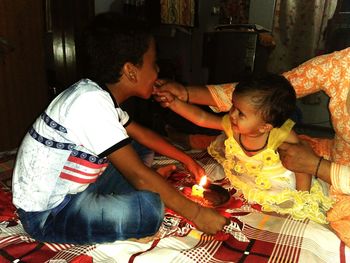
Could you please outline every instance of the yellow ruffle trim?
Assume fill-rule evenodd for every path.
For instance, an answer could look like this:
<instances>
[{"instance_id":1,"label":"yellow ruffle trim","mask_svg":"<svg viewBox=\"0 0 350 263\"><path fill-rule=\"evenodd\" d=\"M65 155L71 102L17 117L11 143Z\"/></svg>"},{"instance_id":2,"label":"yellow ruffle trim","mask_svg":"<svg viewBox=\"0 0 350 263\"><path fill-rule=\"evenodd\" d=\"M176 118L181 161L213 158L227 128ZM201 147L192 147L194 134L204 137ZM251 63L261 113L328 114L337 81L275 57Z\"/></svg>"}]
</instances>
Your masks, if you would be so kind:
<instances>
[{"instance_id":1,"label":"yellow ruffle trim","mask_svg":"<svg viewBox=\"0 0 350 263\"><path fill-rule=\"evenodd\" d=\"M245 198L252 203L259 203L262 207L263 211L274 212L282 214L290 214L295 219L304 219L308 218L313 221L324 224L329 223L326 219L326 213L332 206L334 202L331 198L324 195L322 188L318 181L315 181L312 186L310 192L306 191L298 191L294 189L285 189L277 193L273 193L268 190L271 186L270 180L264 180L260 177L256 178L256 186L254 187L240 180L238 176L233 175L231 172L230 165L224 165L229 162L224 162L223 166L224 166L225 173L234 188L241 191ZM261 189L260 185L264 185L267 189Z\"/></svg>"}]
</instances>

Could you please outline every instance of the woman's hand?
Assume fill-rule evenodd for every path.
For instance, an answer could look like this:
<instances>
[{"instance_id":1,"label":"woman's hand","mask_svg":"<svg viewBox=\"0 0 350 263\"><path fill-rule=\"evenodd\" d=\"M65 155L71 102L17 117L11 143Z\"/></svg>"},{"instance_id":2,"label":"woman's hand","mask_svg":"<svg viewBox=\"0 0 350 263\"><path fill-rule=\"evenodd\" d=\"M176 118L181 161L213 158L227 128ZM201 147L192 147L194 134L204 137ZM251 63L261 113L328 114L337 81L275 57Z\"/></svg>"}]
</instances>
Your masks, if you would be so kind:
<instances>
[{"instance_id":1,"label":"woman's hand","mask_svg":"<svg viewBox=\"0 0 350 263\"><path fill-rule=\"evenodd\" d=\"M310 174L314 174L319 158L315 153L308 143L304 141L299 141L301 142L297 144L283 143L278 149L282 163L286 168L294 172L306 173Z\"/></svg>"}]
</instances>

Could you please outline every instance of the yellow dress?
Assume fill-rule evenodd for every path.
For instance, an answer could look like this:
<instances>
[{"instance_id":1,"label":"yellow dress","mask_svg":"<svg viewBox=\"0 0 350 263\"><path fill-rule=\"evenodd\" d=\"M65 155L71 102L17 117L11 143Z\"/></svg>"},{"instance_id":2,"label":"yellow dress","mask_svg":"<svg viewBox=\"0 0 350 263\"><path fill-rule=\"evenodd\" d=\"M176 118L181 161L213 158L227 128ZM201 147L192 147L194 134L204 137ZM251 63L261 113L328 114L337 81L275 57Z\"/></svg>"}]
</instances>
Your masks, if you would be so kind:
<instances>
[{"instance_id":1,"label":"yellow dress","mask_svg":"<svg viewBox=\"0 0 350 263\"><path fill-rule=\"evenodd\" d=\"M230 181L231 185L237 190L241 192L250 203L259 203L262 207L263 211L276 212L282 214L290 214L296 219L303 219L307 218L320 223L327 223L325 213L331 208L333 201L323 193L323 189L318 180L314 180L310 192L306 191L297 191L295 188L295 177L294 173L284 168L280 160L277 150L278 146L287 138L294 124L292 120L288 120L279 128L275 128L271 130L266 148L253 156L247 156L237 141L235 140L228 115L223 116L223 125L225 134L219 136L208 148L208 152L212 156L223 166L226 176Z\"/></svg>"}]
</instances>

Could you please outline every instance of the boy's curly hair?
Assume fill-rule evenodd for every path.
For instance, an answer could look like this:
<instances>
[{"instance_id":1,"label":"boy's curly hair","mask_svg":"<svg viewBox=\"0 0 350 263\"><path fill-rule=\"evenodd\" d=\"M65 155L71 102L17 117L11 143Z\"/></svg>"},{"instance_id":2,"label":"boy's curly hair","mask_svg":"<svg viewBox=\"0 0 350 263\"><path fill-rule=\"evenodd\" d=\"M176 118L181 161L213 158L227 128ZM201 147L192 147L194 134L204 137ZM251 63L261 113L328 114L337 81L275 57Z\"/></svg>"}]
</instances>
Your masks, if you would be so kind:
<instances>
[{"instance_id":1,"label":"boy's curly hair","mask_svg":"<svg viewBox=\"0 0 350 263\"><path fill-rule=\"evenodd\" d=\"M85 60L87 63L85 72L87 77L101 84L112 83L118 82L121 76L123 65L128 62L141 66L143 62L143 55L148 49L152 36L151 29L145 21L141 21L123 16L113 12L108 12L96 16L91 24L84 33L84 39L83 48L85 55Z\"/></svg>"},{"instance_id":2,"label":"boy's curly hair","mask_svg":"<svg viewBox=\"0 0 350 263\"><path fill-rule=\"evenodd\" d=\"M294 89L288 80L284 76L270 73L266 73L265 75L248 78L239 82L234 91L235 95L251 97L251 102L261 114L263 119L274 127L279 127L296 111L296 94Z\"/></svg>"}]
</instances>

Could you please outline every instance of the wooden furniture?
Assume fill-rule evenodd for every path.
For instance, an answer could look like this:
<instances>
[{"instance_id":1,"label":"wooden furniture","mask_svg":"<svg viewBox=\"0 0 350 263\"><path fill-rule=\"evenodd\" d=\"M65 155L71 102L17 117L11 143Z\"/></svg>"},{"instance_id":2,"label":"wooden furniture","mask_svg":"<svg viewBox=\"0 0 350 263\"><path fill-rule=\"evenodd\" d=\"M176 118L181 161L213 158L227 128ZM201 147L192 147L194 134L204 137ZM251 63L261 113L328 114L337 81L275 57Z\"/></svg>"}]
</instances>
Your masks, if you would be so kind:
<instances>
[{"instance_id":1,"label":"wooden furniture","mask_svg":"<svg viewBox=\"0 0 350 263\"><path fill-rule=\"evenodd\" d=\"M41 1L2 0L0 3L0 38L8 44L2 44L2 50L0 60L0 121L1 125L0 134L0 152L12 149L17 147L26 131L31 123L48 102L48 91L46 82L44 44L44 15Z\"/></svg>"},{"instance_id":2,"label":"wooden furniture","mask_svg":"<svg viewBox=\"0 0 350 263\"><path fill-rule=\"evenodd\" d=\"M44 0L23 1L19 0L1 0L0 5L0 120L1 125L0 134L0 152L11 150L18 147L24 135L31 124L53 97L55 93L60 91L80 77L82 64L77 62L79 52L80 34L90 18L94 16L94 0L62 0L58 1Z\"/></svg>"}]
</instances>

